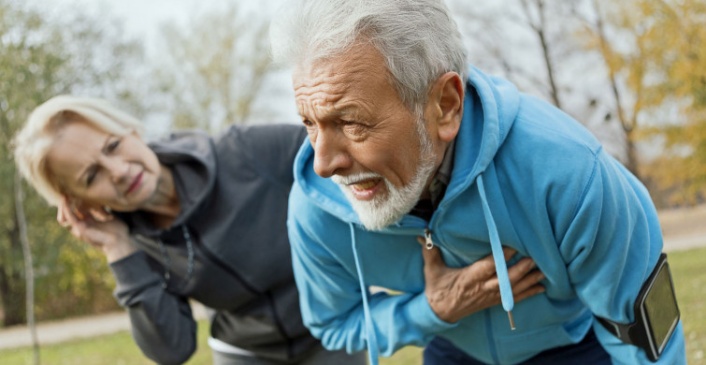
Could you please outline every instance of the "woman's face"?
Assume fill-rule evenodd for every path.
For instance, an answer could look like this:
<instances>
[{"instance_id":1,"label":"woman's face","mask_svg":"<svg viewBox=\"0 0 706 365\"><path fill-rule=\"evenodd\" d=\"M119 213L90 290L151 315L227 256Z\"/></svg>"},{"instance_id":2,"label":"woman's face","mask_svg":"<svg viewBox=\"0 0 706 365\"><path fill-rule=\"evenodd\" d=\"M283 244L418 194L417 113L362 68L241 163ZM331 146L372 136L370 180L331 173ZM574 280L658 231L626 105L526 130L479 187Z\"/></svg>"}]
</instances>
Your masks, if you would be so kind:
<instances>
[{"instance_id":1,"label":"woman's face","mask_svg":"<svg viewBox=\"0 0 706 365\"><path fill-rule=\"evenodd\" d=\"M77 199L89 205L106 206L116 211L136 211L149 202L157 190L160 177L160 164L154 152L134 133L123 136L116 136L98 129L87 123L80 121L71 121L59 129L47 157L47 165L51 176L55 178L64 192L71 199Z\"/></svg>"}]
</instances>

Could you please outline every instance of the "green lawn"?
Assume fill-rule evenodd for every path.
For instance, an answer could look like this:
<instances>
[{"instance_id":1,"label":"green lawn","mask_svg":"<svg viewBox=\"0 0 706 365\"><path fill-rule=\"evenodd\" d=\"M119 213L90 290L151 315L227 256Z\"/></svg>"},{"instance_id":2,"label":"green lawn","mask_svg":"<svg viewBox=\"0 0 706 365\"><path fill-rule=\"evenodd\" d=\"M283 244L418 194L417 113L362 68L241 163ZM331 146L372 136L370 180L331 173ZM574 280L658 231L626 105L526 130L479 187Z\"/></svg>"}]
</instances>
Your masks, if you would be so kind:
<instances>
[{"instance_id":1,"label":"green lawn","mask_svg":"<svg viewBox=\"0 0 706 365\"><path fill-rule=\"evenodd\" d=\"M706 270L702 267L706 261L706 247L687 251L670 253L669 260L674 278L687 341L688 364L693 365L706 364L706 299ZM93 339L42 347L41 356L43 365L75 365L80 364L103 365L147 365L152 363L144 358L127 331L118 334L98 337ZM420 365L421 349L410 347L402 350L390 358L381 360L381 365ZM27 348L0 351L0 365L32 365L31 351ZM211 365L211 355L206 344L207 324L202 321L199 326L199 349L195 355L187 364L192 365Z\"/></svg>"}]
</instances>

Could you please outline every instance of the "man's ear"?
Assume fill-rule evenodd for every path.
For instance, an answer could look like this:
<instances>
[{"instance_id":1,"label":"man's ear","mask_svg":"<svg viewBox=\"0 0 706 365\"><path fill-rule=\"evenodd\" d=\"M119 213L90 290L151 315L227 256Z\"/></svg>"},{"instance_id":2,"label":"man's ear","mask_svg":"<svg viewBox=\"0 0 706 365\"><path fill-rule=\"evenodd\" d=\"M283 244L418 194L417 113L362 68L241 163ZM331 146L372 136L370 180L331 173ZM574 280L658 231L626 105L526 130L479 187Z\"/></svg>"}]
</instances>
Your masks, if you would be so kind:
<instances>
[{"instance_id":1,"label":"man's ear","mask_svg":"<svg viewBox=\"0 0 706 365\"><path fill-rule=\"evenodd\" d=\"M432 86L427 104L427 120L431 122L435 127L438 138L445 142L450 142L455 138L458 132L463 114L464 93L463 84L460 75L454 72L447 72L439 77Z\"/></svg>"}]
</instances>

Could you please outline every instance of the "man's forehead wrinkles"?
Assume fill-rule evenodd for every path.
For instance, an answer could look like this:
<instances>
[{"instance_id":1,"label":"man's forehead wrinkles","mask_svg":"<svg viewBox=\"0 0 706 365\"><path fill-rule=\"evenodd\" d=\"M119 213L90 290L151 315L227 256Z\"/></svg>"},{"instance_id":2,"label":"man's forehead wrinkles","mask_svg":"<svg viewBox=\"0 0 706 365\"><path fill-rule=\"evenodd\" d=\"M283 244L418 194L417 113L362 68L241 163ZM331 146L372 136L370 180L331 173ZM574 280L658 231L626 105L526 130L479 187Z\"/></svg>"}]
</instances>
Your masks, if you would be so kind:
<instances>
[{"instance_id":1,"label":"man's forehead wrinkles","mask_svg":"<svg viewBox=\"0 0 706 365\"><path fill-rule=\"evenodd\" d=\"M299 78L294 85L295 90L295 94L301 94L299 93L310 94L322 89L326 89L326 91L334 93L341 93L345 91L346 87L346 83L342 82L343 75L333 75L325 77L307 77Z\"/></svg>"}]
</instances>

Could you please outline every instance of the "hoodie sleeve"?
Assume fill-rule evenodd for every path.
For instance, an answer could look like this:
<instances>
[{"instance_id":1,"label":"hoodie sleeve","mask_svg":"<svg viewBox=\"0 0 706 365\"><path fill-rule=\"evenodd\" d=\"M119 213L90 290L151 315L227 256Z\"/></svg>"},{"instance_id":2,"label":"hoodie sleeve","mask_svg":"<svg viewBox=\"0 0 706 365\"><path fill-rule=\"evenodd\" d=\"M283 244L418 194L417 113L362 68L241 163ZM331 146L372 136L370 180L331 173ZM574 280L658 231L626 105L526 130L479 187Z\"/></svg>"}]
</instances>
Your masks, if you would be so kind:
<instances>
[{"instance_id":1,"label":"hoodie sleeve","mask_svg":"<svg viewBox=\"0 0 706 365\"><path fill-rule=\"evenodd\" d=\"M408 345L424 346L437 333L457 326L439 319L433 312L424 293L391 295L382 291L370 296L368 305L374 329L375 340L371 339L366 329L365 312L358 276L342 265L333 241L349 232L344 224L310 204L296 183L291 194L288 225L295 277L300 296L300 305L304 323L314 336L320 339L325 347L330 350L344 349L350 353L366 350L376 342L378 351L384 356L389 356L402 347ZM349 246L349 240L344 236L339 240Z\"/></svg>"},{"instance_id":2,"label":"hoodie sleeve","mask_svg":"<svg viewBox=\"0 0 706 365\"><path fill-rule=\"evenodd\" d=\"M149 258L144 252L139 251L110 265L117 282L115 295L119 303L127 309L131 323L133 338L144 354L152 360L160 364L181 364L190 358L196 348L196 324L192 316L191 309L186 299L172 294L163 289L160 275L152 270L148 262Z\"/></svg>"},{"instance_id":3,"label":"hoodie sleeve","mask_svg":"<svg viewBox=\"0 0 706 365\"><path fill-rule=\"evenodd\" d=\"M621 165L601 149L596 152L592 170L583 181L584 186L576 204L560 204L568 201L557 198L548 200L558 203L555 207L557 241L568 270L570 279L580 299L589 307L593 314L620 323L630 323L634 321L634 303L640 289L654 268L662 249L662 237L657 214L648 192L640 182ZM652 364L641 349L624 343L604 329L600 323L594 320L594 330L603 346L609 352L615 364ZM658 363L663 364L686 364L685 347L681 322L671 338Z\"/></svg>"}]
</instances>

